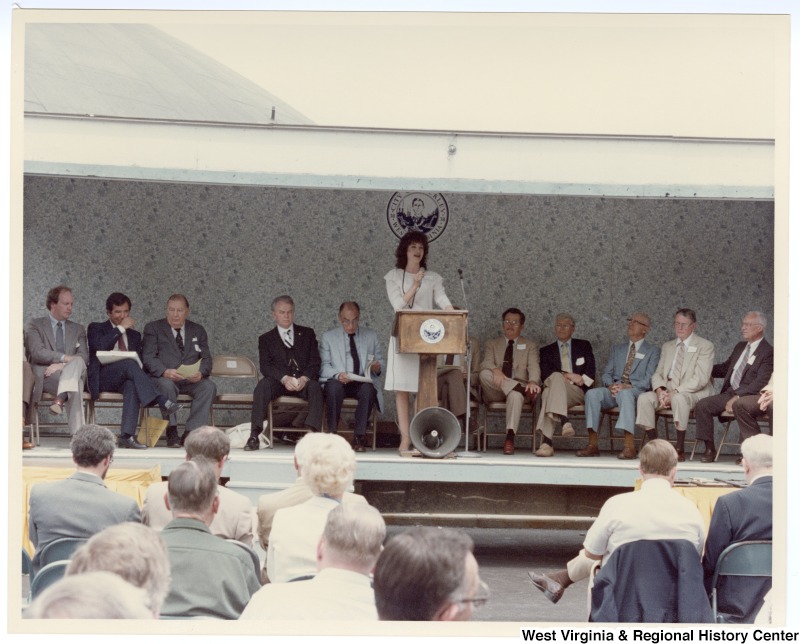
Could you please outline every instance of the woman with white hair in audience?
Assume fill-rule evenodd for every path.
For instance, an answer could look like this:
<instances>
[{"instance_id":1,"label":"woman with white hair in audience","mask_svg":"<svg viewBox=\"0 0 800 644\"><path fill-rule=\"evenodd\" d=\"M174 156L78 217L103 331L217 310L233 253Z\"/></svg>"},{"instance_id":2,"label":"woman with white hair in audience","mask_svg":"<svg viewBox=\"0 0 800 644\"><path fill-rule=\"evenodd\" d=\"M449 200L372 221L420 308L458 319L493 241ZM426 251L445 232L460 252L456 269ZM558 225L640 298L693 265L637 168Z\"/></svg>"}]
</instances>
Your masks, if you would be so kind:
<instances>
[{"instance_id":1,"label":"woman with white hair in audience","mask_svg":"<svg viewBox=\"0 0 800 644\"><path fill-rule=\"evenodd\" d=\"M324 529L328 513L343 501L346 492L352 487L356 465L355 454L346 440L337 434L318 434L312 448L304 457L302 473L304 482L309 486L314 496L301 504L278 510L274 518L267 553L267 574L271 582L283 582L312 577L316 572L316 548ZM361 498L347 495L348 502L361 502Z\"/></svg>"}]
</instances>

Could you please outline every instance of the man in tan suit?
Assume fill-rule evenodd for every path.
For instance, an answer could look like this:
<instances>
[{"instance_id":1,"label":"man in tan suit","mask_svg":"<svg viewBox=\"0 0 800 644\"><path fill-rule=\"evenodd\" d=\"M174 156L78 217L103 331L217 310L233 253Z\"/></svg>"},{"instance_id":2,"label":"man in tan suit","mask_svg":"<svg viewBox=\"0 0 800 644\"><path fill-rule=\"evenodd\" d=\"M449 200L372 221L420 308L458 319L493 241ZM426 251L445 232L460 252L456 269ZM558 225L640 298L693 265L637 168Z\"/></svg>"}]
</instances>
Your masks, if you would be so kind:
<instances>
[{"instance_id":1,"label":"man in tan suit","mask_svg":"<svg viewBox=\"0 0 800 644\"><path fill-rule=\"evenodd\" d=\"M468 349L469 353L469 361L466 354L447 355L441 354L437 356L437 382L441 406L450 411L464 424L467 408L468 395L466 389L467 375L467 362L469 362L470 374L470 395L477 395L477 388L479 376L480 364L478 357L480 355L478 338L469 335ZM471 426L474 425L474 416L471 420Z\"/></svg>"},{"instance_id":2,"label":"man in tan suit","mask_svg":"<svg viewBox=\"0 0 800 644\"><path fill-rule=\"evenodd\" d=\"M212 534L227 539L234 539L252 547L253 543L253 518L252 505L247 497L219 485L219 507L209 527ZM218 428L210 426L201 426L189 433L185 441L186 461L201 459L210 462L219 480L230 450L230 441L226 433ZM149 486L142 506L142 522L157 530L161 530L171 521L173 517L165 502L168 483L164 481Z\"/></svg>"},{"instance_id":3,"label":"man in tan suit","mask_svg":"<svg viewBox=\"0 0 800 644\"><path fill-rule=\"evenodd\" d=\"M644 430L650 440L658 437L655 427L655 411L662 409L671 409L677 433L676 447L679 463L685 460L684 448L685 434L691 412L699 400L713 393L712 370L714 362L714 345L694 333L697 325L695 311L682 307L676 313L674 319L675 338L662 346L659 363L651 380L653 391L642 393L637 400L636 426Z\"/></svg>"},{"instance_id":4,"label":"man in tan suit","mask_svg":"<svg viewBox=\"0 0 800 644\"><path fill-rule=\"evenodd\" d=\"M480 377L484 401L489 402L507 402L506 423L507 433L503 450L504 454L510 455L514 453L514 439L518 426L523 404L526 397L533 402L541 390L540 379L539 353L537 344L521 336L524 329L525 314L517 308L509 308L502 314L502 327L504 336L486 342Z\"/></svg>"}]
</instances>

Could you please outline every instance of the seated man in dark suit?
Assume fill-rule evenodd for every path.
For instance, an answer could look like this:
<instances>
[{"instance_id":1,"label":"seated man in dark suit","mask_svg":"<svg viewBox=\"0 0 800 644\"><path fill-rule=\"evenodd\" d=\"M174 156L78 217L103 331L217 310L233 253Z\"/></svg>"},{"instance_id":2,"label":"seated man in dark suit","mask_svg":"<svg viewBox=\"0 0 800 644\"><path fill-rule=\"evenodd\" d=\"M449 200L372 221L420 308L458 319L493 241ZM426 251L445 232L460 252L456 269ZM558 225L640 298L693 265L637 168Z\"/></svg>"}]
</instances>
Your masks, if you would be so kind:
<instances>
[{"instance_id":1,"label":"seated man in dark suit","mask_svg":"<svg viewBox=\"0 0 800 644\"><path fill-rule=\"evenodd\" d=\"M319 380L321 360L315 332L312 328L294 325L294 303L290 295L280 295L271 302L271 314L277 326L259 337L259 354L260 370L264 378L255 386L251 419L251 435L244 450L258 450L260 445L258 437L263 430L269 402L280 396L298 397L308 401L308 413L304 424L313 431L319 431L322 425L323 395Z\"/></svg>"},{"instance_id":2,"label":"seated man in dark suit","mask_svg":"<svg viewBox=\"0 0 800 644\"><path fill-rule=\"evenodd\" d=\"M88 373L88 383L92 399L96 401L101 391L123 393L123 405L120 432L119 446L123 448L146 449L146 445L139 443L135 436L140 407L157 403L166 414L176 413L182 406L160 393L135 359L130 358L104 364L97 358L97 352L113 350L135 352L141 361L142 342L140 333L134 329L135 321L130 317L131 301L124 293L114 292L106 300L107 321L91 323L88 328L88 338L90 358Z\"/></svg>"},{"instance_id":3,"label":"seated man in dark suit","mask_svg":"<svg viewBox=\"0 0 800 644\"><path fill-rule=\"evenodd\" d=\"M695 407L696 433L697 440L705 442L705 451L701 459L703 463L713 462L716 457L714 441L714 418L725 412L733 414L733 406L740 397L759 393L767 384L772 374L774 357L772 345L764 338L766 323L766 317L760 312L753 311L746 314L742 321L741 329L743 340L737 344L726 361L713 366L712 378L725 378L720 394L706 397L699 401Z\"/></svg>"},{"instance_id":4,"label":"seated man in dark suit","mask_svg":"<svg viewBox=\"0 0 800 644\"><path fill-rule=\"evenodd\" d=\"M542 444L536 452L537 456L547 457L553 455L552 439L557 425L562 425L561 432L563 436L573 436L575 432L572 424L568 422L568 410L570 406L583 404L585 393L592 384L596 376L595 360L591 345L588 341L574 338L575 322L571 315L562 313L556 316L555 325L556 341L541 348L539 360L543 385L541 409L536 428L542 432Z\"/></svg>"},{"instance_id":5,"label":"seated man in dark suit","mask_svg":"<svg viewBox=\"0 0 800 644\"><path fill-rule=\"evenodd\" d=\"M128 521L141 522L140 508L134 499L109 490L103 481L113 459L116 440L114 434L106 428L96 425L84 425L73 435L70 446L77 471L67 479L60 481L38 483L31 488L29 500L29 536L36 550L33 560L34 573L39 570L41 550L51 542L63 537L88 538L109 526Z\"/></svg>"},{"instance_id":6,"label":"seated man in dark suit","mask_svg":"<svg viewBox=\"0 0 800 644\"><path fill-rule=\"evenodd\" d=\"M189 309L188 299L183 294L174 294L167 300L167 317L147 324L144 329L143 360L145 369L155 380L156 387L171 400L176 400L179 394L187 394L193 399L189 416L186 421L186 431L179 440L177 432L177 419L175 414L164 412L164 417L169 419L167 430L167 447L180 448L187 434L194 429L209 423L211 406L216 395L216 385L209 378L213 362L206 331L202 326L188 319Z\"/></svg>"},{"instance_id":7,"label":"seated man in dark suit","mask_svg":"<svg viewBox=\"0 0 800 644\"><path fill-rule=\"evenodd\" d=\"M758 394L752 394L739 397L733 404L733 411L740 433L740 442L744 442L748 437L761 434L761 428L758 420L766 415L768 422L768 433L772 436L773 420L773 392L774 386L773 379L774 373Z\"/></svg>"},{"instance_id":8,"label":"seated man in dark suit","mask_svg":"<svg viewBox=\"0 0 800 644\"><path fill-rule=\"evenodd\" d=\"M251 555L238 545L211 534L209 527L219 507L218 482L212 464L201 457L184 463L171 471L168 483L168 491L165 498L174 519L160 532L166 544L170 562L171 578L170 588L161 610L161 615L182 617L201 616L228 619L237 619L253 595L260 587Z\"/></svg>"},{"instance_id":9,"label":"seated man in dark suit","mask_svg":"<svg viewBox=\"0 0 800 644\"><path fill-rule=\"evenodd\" d=\"M773 486L772 463L772 437L766 434L759 434L745 440L742 444L742 465L748 485L746 488L721 496L715 504L705 545L703 563L707 591L711 593L711 582L718 558L725 548L734 543L752 540L772 540L772 490ZM725 577L718 585L718 611L727 615L728 621L736 623L753 623L766 593L771 588L771 581L760 577Z\"/></svg>"}]
</instances>

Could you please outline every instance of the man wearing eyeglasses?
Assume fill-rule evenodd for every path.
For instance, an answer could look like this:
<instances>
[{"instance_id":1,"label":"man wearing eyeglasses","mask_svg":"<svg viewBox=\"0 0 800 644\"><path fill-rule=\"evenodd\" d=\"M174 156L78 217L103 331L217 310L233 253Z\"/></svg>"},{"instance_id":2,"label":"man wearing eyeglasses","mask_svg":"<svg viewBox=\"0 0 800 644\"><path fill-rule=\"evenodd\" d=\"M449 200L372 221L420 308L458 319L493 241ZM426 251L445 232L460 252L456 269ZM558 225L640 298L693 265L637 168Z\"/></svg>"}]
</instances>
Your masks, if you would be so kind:
<instances>
[{"instance_id":1,"label":"man wearing eyeglasses","mask_svg":"<svg viewBox=\"0 0 800 644\"><path fill-rule=\"evenodd\" d=\"M487 402L506 402L506 426L507 432L503 450L505 455L513 455L515 450L514 442L525 397L534 401L541 388L539 357L538 347L536 343L522 336L525 320L525 314L517 308L509 308L502 314L502 325L503 337L499 337L486 342L479 377L481 383L483 399Z\"/></svg>"},{"instance_id":2,"label":"man wearing eyeglasses","mask_svg":"<svg viewBox=\"0 0 800 644\"><path fill-rule=\"evenodd\" d=\"M644 430L649 440L657 438L655 423L656 410L671 409L676 430L676 447L679 462L685 462L685 436L690 414L700 400L714 393L711 375L714 359L714 347L711 342L695 334L697 323L695 311L682 307L675 313L673 326L677 337L662 346L659 362L650 382L654 390L640 395L637 401L636 425Z\"/></svg>"},{"instance_id":3,"label":"man wearing eyeglasses","mask_svg":"<svg viewBox=\"0 0 800 644\"><path fill-rule=\"evenodd\" d=\"M586 421L589 437L589 443L587 447L577 452L577 456L599 456L598 437L601 411L615 407L620 411L615 428L624 432L624 447L617 457L621 459L633 459L636 455L634 440L636 405L637 398L643 393L650 390L652 376L656 369L660 355L660 348L644 339L651 327L650 316L641 312L635 312L627 321L627 341L613 346L607 363L602 373L602 387L590 389L585 396Z\"/></svg>"},{"instance_id":4,"label":"man wearing eyeglasses","mask_svg":"<svg viewBox=\"0 0 800 644\"><path fill-rule=\"evenodd\" d=\"M575 324L574 318L566 312L556 315L555 328L556 341L543 347L540 351L539 359L543 384L541 409L536 428L542 433L542 444L535 454L541 457L553 456L554 452L552 440L556 427L560 424L562 436L574 436L574 429L568 419L569 407L583 403L585 393L593 383L596 375L595 361L591 343L585 340L574 338Z\"/></svg>"},{"instance_id":5,"label":"man wearing eyeglasses","mask_svg":"<svg viewBox=\"0 0 800 644\"><path fill-rule=\"evenodd\" d=\"M767 322L764 314L757 311L751 311L744 316L741 327L742 341L737 343L727 360L712 367L712 378L724 378L721 393L700 400L695 408L696 428L696 439L705 442L705 450L700 462L707 463L714 462L716 458L714 439L714 418L724 413L733 414L736 401L743 396L758 394L768 383L772 375L774 355L772 345L763 337ZM743 441L748 435L742 435Z\"/></svg>"}]
</instances>

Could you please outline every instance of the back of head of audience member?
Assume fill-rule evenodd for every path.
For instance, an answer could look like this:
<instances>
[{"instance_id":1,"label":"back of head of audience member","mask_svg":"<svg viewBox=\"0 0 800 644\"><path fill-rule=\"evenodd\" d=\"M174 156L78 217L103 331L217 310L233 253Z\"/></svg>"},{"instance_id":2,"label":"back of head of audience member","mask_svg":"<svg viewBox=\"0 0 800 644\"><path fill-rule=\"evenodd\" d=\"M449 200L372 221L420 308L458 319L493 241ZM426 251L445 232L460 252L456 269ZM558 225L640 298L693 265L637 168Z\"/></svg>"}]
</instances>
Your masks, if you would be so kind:
<instances>
[{"instance_id":1,"label":"back of head of audience member","mask_svg":"<svg viewBox=\"0 0 800 644\"><path fill-rule=\"evenodd\" d=\"M166 546L158 531L141 524L128 522L111 526L93 536L73 554L66 572L66 576L77 575L97 571L105 571L114 573L133 585L144 590L147 595L147 603L154 616L158 616L162 604L168 592L171 578L169 560Z\"/></svg>"},{"instance_id":2,"label":"back of head of audience member","mask_svg":"<svg viewBox=\"0 0 800 644\"><path fill-rule=\"evenodd\" d=\"M218 466L224 465L223 460L230 454L230 440L227 434L219 428L212 426L206 425L189 432L184 444L188 460L192 460L199 457L204 458Z\"/></svg>"},{"instance_id":3,"label":"back of head of audience member","mask_svg":"<svg viewBox=\"0 0 800 644\"><path fill-rule=\"evenodd\" d=\"M66 576L43 591L32 603L23 615L28 619L153 619L154 615L148 605L145 590L134 586L117 575L106 571L97 571L76 575Z\"/></svg>"},{"instance_id":4,"label":"back of head of audience member","mask_svg":"<svg viewBox=\"0 0 800 644\"><path fill-rule=\"evenodd\" d=\"M355 475L356 461L353 449L343 437L337 434L314 433L318 437L313 443L308 451L303 454L301 471L304 482L308 485L314 495L319 496L326 495L340 500L346 491L351 487Z\"/></svg>"},{"instance_id":5,"label":"back of head of audience member","mask_svg":"<svg viewBox=\"0 0 800 644\"><path fill-rule=\"evenodd\" d=\"M302 471L303 463L307 456L320 442L325 440L324 438L325 434L317 432L308 432L295 444L294 453L294 464L298 475L302 475Z\"/></svg>"},{"instance_id":6,"label":"back of head of audience member","mask_svg":"<svg viewBox=\"0 0 800 644\"><path fill-rule=\"evenodd\" d=\"M197 458L183 463L174 469L169 476L167 489L168 505L174 518L182 517L199 519L209 525L219 506L218 487L218 481L212 463L203 458Z\"/></svg>"},{"instance_id":7,"label":"back of head of audience member","mask_svg":"<svg viewBox=\"0 0 800 644\"><path fill-rule=\"evenodd\" d=\"M385 522L377 509L365 503L344 503L334 508L328 515L323 534L320 540L317 556L318 569L336 568L354 571L366 575L371 574L381 551L386 532Z\"/></svg>"},{"instance_id":8,"label":"back of head of audience member","mask_svg":"<svg viewBox=\"0 0 800 644\"><path fill-rule=\"evenodd\" d=\"M373 581L377 611L382 621L461 621L470 619L473 606L485 601L488 595L477 597L479 590L489 591L479 578L478 565L472 553L473 543L469 536L457 530L428 527L414 527L391 538L378 558Z\"/></svg>"},{"instance_id":9,"label":"back of head of audience member","mask_svg":"<svg viewBox=\"0 0 800 644\"><path fill-rule=\"evenodd\" d=\"M759 476L768 475L772 475L773 461L773 437L767 434L758 434L748 438L741 443L742 459L742 463L748 483Z\"/></svg>"},{"instance_id":10,"label":"back of head of audience member","mask_svg":"<svg viewBox=\"0 0 800 644\"><path fill-rule=\"evenodd\" d=\"M80 468L94 470L100 468L106 458L112 458L115 450L116 439L113 433L107 428L94 424L86 424L79 428L71 438L70 447L74 463ZM104 470L100 476L106 475ZM108 467L103 468L107 471Z\"/></svg>"},{"instance_id":11,"label":"back of head of audience member","mask_svg":"<svg viewBox=\"0 0 800 644\"><path fill-rule=\"evenodd\" d=\"M640 462L639 467L641 473L644 479L651 478L666 478L673 482L677 471L678 457L676 450L668 441L661 439L655 439L647 442L640 452L639 458Z\"/></svg>"}]
</instances>

